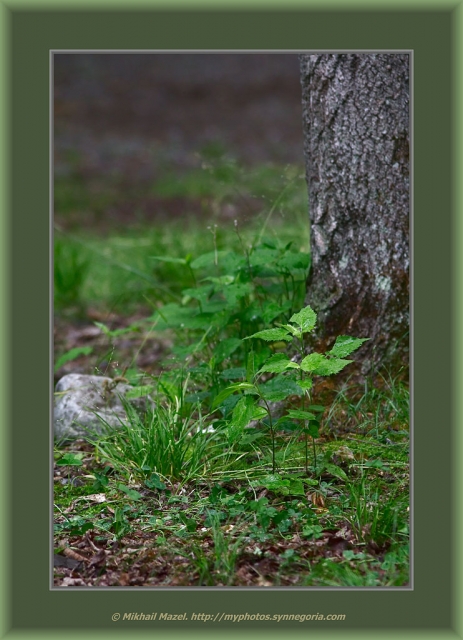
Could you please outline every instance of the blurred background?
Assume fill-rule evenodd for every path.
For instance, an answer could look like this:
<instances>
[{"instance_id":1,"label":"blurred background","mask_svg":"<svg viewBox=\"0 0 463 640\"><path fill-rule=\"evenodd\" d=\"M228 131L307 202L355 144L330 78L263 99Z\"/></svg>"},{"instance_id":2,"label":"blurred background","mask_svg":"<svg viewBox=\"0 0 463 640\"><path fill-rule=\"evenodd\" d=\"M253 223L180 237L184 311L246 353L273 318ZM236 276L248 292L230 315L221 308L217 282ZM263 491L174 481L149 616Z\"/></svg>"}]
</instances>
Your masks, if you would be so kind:
<instances>
[{"instance_id":1,"label":"blurred background","mask_svg":"<svg viewBox=\"0 0 463 640\"><path fill-rule=\"evenodd\" d=\"M162 183L157 191L155 183L165 181L166 173L176 172L178 176L201 167L201 160L215 158L225 153L243 165L302 163L302 131L301 98L298 57L294 54L55 54L54 59L54 88L55 216L57 222L69 224L71 218L77 225L89 222L89 216L115 221L131 222L134 210L150 219L159 215L202 211L199 202L186 193L167 198ZM70 201L73 182L77 179L87 187L87 199L79 203ZM118 198L110 199L109 186L115 190Z\"/></svg>"},{"instance_id":2,"label":"blurred background","mask_svg":"<svg viewBox=\"0 0 463 640\"><path fill-rule=\"evenodd\" d=\"M54 54L54 243L55 344L58 354L82 343L84 327L89 341L96 328L87 326L95 321L108 322L112 327L126 326L134 317L170 300L185 287L184 266L174 261L239 243L234 227L236 219L243 238L265 229L265 233L283 242L298 240L298 249L309 251L309 237L306 184L304 175L301 96L298 55L294 54L126 54ZM169 256L173 262L153 261L153 256Z\"/></svg>"}]
</instances>

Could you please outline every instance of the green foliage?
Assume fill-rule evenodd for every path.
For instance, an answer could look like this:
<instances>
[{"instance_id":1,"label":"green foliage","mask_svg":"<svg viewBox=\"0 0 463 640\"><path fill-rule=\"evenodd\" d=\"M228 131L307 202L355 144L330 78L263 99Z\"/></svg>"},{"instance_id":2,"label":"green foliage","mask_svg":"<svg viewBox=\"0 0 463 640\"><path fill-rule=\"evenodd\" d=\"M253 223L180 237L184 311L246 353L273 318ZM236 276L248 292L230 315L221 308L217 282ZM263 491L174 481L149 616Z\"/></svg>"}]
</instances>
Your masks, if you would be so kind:
<instances>
[{"instance_id":1,"label":"green foliage","mask_svg":"<svg viewBox=\"0 0 463 640\"><path fill-rule=\"evenodd\" d=\"M134 368L122 374L132 386L127 398L153 397L157 403L143 414L127 404L128 423L94 440L95 453L56 453L55 503L61 521L54 526L58 536L82 536L91 530L121 540L132 531L149 531L160 554L169 559L184 557L198 585L236 584L236 567L251 566L250 553L270 558L275 548L275 585L285 571L293 585L350 586L403 585L408 581L406 544L408 538L407 447L404 438L408 416L408 390L395 379L386 379L381 389L369 381L360 397L344 385L331 403L311 399L316 378L335 375L353 362L348 358L368 339L340 335L326 353L308 353L308 335L316 328L317 314L312 308L303 306L310 256L289 240L299 236L293 225L268 223L273 213L287 208L294 220L298 196L292 188L282 188L275 171L265 167L252 178L270 204L260 229L235 224L235 243L211 224L211 234L190 226L180 235L177 224L82 242L72 260L61 259L55 294L64 289L79 291L66 299L98 305L98 301L125 311L125 301L152 303L152 316L122 329L112 329L100 321L101 337L115 347L118 341L144 331L145 323L167 333L175 346L153 375L141 374ZM215 205L229 202L239 180L247 181L237 165L211 146L206 170L183 181L163 176L152 189L159 195L211 197ZM331 532L347 530L353 534L353 549L336 558L304 557L292 548L277 551L298 536L317 543L312 550L328 548ZM335 427L346 422L363 428L370 438L351 433L344 448ZM85 346L64 354L56 366L88 353ZM315 448L322 424L325 428L322 453ZM74 484L72 475L93 480L85 485ZM91 499L96 492L107 498L101 504ZM313 460L309 466L308 445L313 444ZM305 202L301 227L307 230ZM90 259L93 270L89 278L85 263ZM353 452L343 460L342 448ZM371 555L375 544L382 555Z\"/></svg>"},{"instance_id":2,"label":"green foliage","mask_svg":"<svg viewBox=\"0 0 463 640\"><path fill-rule=\"evenodd\" d=\"M57 465L64 466L81 466L82 462L83 454L79 453L75 454L71 453L65 453L56 463Z\"/></svg>"},{"instance_id":3,"label":"green foliage","mask_svg":"<svg viewBox=\"0 0 463 640\"><path fill-rule=\"evenodd\" d=\"M353 361L343 359L337 356L350 354L361 346L368 338L359 339L346 336L338 337L333 348L325 354L315 352L304 356L304 334L312 332L316 325L316 313L309 305L290 317L291 324L285 324L283 327L261 330L243 339L259 339L268 342L292 342L297 338L300 364L283 353L273 354L266 358L258 371L253 368L246 384L235 384L222 391L215 400L214 408L235 392L248 394L241 399L236 406L234 411L240 410L240 432L256 415L259 400L266 414L266 423L270 429L272 441L272 470L275 474L276 463L275 452L275 429L278 424L273 424L272 413L268 403L287 400L292 396L302 396L301 409L288 409L280 421L280 425L287 419L300 421L301 431L305 436L305 469L308 474L307 437L311 435L314 448L314 468L316 473L316 461L315 440L319 434L319 418L312 412L305 409L305 401L310 399L310 391L313 385L313 376L328 376L338 373ZM260 379L264 373L278 374L268 381L261 384ZM294 378L294 370L299 370L300 377ZM316 405L315 411L320 412L324 408ZM237 432L232 418L231 427ZM255 398L250 398L249 394L253 394Z\"/></svg>"},{"instance_id":4,"label":"green foliage","mask_svg":"<svg viewBox=\"0 0 463 640\"><path fill-rule=\"evenodd\" d=\"M200 416L192 423L191 419L194 410L192 406L186 415L181 416L179 401L173 402L165 399L162 405L148 411L142 417L126 402L124 403L129 421L116 430L112 429L101 419L106 434L94 442L98 452L105 462L125 469L128 476L135 471L145 477L149 477L149 482L153 485L160 476L183 480L193 476L212 463L212 459L205 454L208 437L204 421L208 418ZM137 500L136 492L127 492L122 484L118 489L126 492L129 498Z\"/></svg>"},{"instance_id":5,"label":"green foliage","mask_svg":"<svg viewBox=\"0 0 463 640\"><path fill-rule=\"evenodd\" d=\"M83 355L87 355L92 354L93 348L88 346L86 347L77 347L70 350L64 354L59 358L57 360L54 367L55 373L59 369L65 364Z\"/></svg>"},{"instance_id":6,"label":"green foliage","mask_svg":"<svg viewBox=\"0 0 463 640\"><path fill-rule=\"evenodd\" d=\"M346 336L337 336L334 347L327 353L333 356L340 358L343 358L351 353L361 346L368 338L362 339L358 338L354 338Z\"/></svg>"},{"instance_id":7,"label":"green foliage","mask_svg":"<svg viewBox=\"0 0 463 640\"><path fill-rule=\"evenodd\" d=\"M83 287L88 274L89 264L88 258L82 253L77 245L56 240L54 251L54 290L55 304L60 307L79 305L81 302Z\"/></svg>"}]
</instances>

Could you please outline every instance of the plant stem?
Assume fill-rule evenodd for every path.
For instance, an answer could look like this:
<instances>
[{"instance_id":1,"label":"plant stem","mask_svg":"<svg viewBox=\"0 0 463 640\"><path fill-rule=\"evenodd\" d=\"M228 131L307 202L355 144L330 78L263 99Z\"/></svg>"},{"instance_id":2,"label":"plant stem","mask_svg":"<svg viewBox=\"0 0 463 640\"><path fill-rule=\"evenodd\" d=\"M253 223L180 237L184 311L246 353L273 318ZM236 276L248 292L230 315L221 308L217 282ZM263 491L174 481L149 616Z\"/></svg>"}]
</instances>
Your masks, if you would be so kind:
<instances>
[{"instance_id":1,"label":"plant stem","mask_svg":"<svg viewBox=\"0 0 463 640\"><path fill-rule=\"evenodd\" d=\"M315 439L312 435L313 448L314 456L314 464L315 476L317 473L317 469L316 452Z\"/></svg>"},{"instance_id":2,"label":"plant stem","mask_svg":"<svg viewBox=\"0 0 463 640\"><path fill-rule=\"evenodd\" d=\"M276 466L275 459L275 436L273 427L273 423L270 409L268 404L266 400L261 396L260 396L264 403L266 407L268 416L269 418L269 426L271 434L272 442L272 473L275 473Z\"/></svg>"},{"instance_id":3,"label":"plant stem","mask_svg":"<svg viewBox=\"0 0 463 640\"><path fill-rule=\"evenodd\" d=\"M308 435L309 434L305 433L305 470L307 476L308 474Z\"/></svg>"}]
</instances>

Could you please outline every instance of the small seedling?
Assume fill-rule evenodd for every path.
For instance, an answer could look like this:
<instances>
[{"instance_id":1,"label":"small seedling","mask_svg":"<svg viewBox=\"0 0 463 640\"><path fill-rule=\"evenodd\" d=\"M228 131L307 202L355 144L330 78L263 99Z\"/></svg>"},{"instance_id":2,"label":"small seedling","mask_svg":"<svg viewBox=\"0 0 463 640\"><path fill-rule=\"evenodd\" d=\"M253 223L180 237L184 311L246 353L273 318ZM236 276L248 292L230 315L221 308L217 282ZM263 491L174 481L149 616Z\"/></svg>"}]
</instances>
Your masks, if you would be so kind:
<instances>
[{"instance_id":1,"label":"small seedling","mask_svg":"<svg viewBox=\"0 0 463 640\"><path fill-rule=\"evenodd\" d=\"M275 473L275 447L276 429L282 425L294 424L305 437L305 470L308 475L308 436L312 438L314 457L314 469L317 474L315 439L319 436L320 419L319 415L325 408L319 405L310 405L310 392L313 386L313 377L334 375L353 361L344 358L360 347L369 338L354 338L347 336L338 336L332 349L324 354L314 352L305 356L304 336L313 331L316 325L317 314L309 305L292 315L289 324L283 324L277 327L257 332L243 339L258 339L273 343L278 342L289 343L295 341L301 360L299 364L294 357L290 359L285 353L276 353L267 358L261 365L259 369L255 370L252 350L248 359L248 380L231 385L216 397L214 407L218 406L228 397L236 392L244 394L234 408L229 427L232 439L236 439L251 420L263 421L269 427L272 443L272 472ZM287 409L284 416L274 421L270 406L271 402L287 400L292 394L301 396L301 409ZM261 383L262 374L276 374L275 378L265 383Z\"/></svg>"}]
</instances>

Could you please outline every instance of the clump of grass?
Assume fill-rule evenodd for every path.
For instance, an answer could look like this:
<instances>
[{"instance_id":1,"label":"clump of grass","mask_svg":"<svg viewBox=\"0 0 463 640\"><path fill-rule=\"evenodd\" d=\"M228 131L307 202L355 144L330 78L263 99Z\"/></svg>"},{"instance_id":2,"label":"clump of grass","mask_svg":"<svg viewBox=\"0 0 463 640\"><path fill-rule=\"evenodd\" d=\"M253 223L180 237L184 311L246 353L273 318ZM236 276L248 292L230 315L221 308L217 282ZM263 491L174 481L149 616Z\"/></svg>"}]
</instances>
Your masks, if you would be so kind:
<instances>
[{"instance_id":1,"label":"clump of grass","mask_svg":"<svg viewBox=\"0 0 463 640\"><path fill-rule=\"evenodd\" d=\"M174 402L167 400L141 415L133 406L124 401L127 419L118 429L113 429L101 418L106 434L101 438L92 441L96 448L97 457L121 470L129 477L134 474L140 477L148 477L154 473L172 480L185 482L196 476L201 476L211 463L208 453L208 444L210 437L208 433L208 416L203 416L198 408L190 406L188 410L182 414L180 410L180 402L178 398Z\"/></svg>"},{"instance_id":2,"label":"clump of grass","mask_svg":"<svg viewBox=\"0 0 463 640\"><path fill-rule=\"evenodd\" d=\"M363 473L359 480L347 484L347 511L346 519L351 526L359 542L363 542L376 545L377 549L393 545L408 535L408 493L398 488L391 493L384 494L384 489L378 480L369 480Z\"/></svg>"},{"instance_id":3,"label":"clump of grass","mask_svg":"<svg viewBox=\"0 0 463 640\"><path fill-rule=\"evenodd\" d=\"M233 535L233 531L239 528L239 524L233 524L222 523L216 513L208 513L208 523L212 540L212 548L207 551L201 543L194 543L188 555L193 556L193 566L195 566L198 577L197 586L212 586L217 585L228 586L234 583L237 560L242 550L244 534ZM226 529L230 529L230 533L226 534Z\"/></svg>"}]
</instances>

